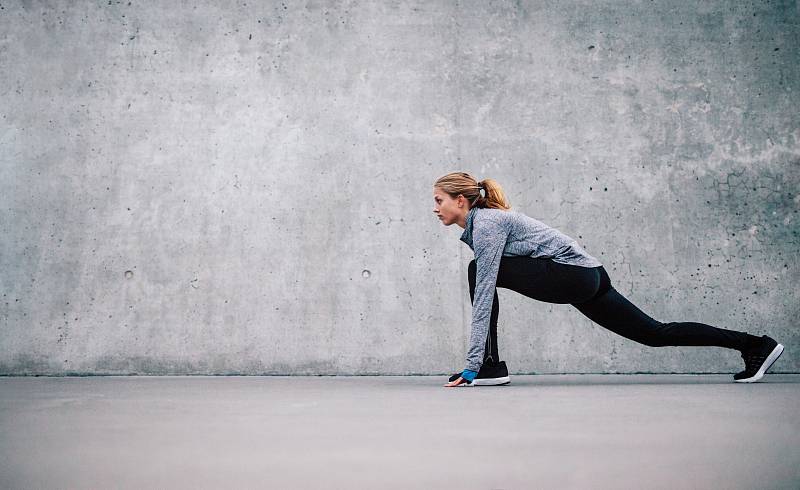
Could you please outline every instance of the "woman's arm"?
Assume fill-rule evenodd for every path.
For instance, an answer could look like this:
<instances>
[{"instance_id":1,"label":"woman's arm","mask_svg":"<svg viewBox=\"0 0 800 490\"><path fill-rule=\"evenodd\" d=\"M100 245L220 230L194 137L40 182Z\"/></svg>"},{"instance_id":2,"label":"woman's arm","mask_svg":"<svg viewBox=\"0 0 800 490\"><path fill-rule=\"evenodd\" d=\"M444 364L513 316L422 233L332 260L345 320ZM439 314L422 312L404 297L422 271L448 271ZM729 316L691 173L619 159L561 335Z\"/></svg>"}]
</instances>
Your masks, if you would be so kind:
<instances>
[{"instance_id":1,"label":"woman's arm","mask_svg":"<svg viewBox=\"0 0 800 490\"><path fill-rule=\"evenodd\" d=\"M483 362L486 341L489 331L492 305L501 258L507 241L508 233L499 223L487 219L475 223L473 230L473 243L477 268L476 275L476 284L472 309L472 318L470 344L466 360L466 370L478 372Z\"/></svg>"}]
</instances>

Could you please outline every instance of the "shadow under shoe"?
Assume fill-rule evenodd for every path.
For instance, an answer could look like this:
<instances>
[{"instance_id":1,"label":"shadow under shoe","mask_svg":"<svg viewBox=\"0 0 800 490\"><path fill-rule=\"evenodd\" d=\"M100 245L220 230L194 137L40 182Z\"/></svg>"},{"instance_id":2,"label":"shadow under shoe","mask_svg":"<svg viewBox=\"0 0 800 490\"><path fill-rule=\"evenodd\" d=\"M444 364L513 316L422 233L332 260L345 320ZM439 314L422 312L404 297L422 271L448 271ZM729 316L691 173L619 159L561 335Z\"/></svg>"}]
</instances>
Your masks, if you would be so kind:
<instances>
[{"instance_id":1,"label":"shadow under shoe","mask_svg":"<svg viewBox=\"0 0 800 490\"><path fill-rule=\"evenodd\" d=\"M744 350L741 355L745 362L745 370L734 375L734 381L742 383L751 383L760 380L767 371L783 352L784 346L778 343L770 337L763 335L759 340Z\"/></svg>"},{"instance_id":2,"label":"shadow under shoe","mask_svg":"<svg viewBox=\"0 0 800 490\"><path fill-rule=\"evenodd\" d=\"M459 386L492 386L505 385L510 383L510 378L505 361L493 362L489 361L485 361L481 367L476 377L472 382L468 382ZM460 372L452 375L449 379L450 382L454 381L460 377Z\"/></svg>"}]
</instances>

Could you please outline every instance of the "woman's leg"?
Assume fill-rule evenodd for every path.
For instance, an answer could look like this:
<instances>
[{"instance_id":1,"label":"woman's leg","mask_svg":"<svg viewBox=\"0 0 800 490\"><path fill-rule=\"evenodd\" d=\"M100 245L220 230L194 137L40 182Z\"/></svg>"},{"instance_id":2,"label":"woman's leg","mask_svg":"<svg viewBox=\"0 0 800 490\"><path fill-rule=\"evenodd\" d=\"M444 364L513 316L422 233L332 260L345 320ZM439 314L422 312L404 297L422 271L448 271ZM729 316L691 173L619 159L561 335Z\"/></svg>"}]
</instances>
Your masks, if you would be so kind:
<instances>
[{"instance_id":1,"label":"woman's leg","mask_svg":"<svg viewBox=\"0 0 800 490\"><path fill-rule=\"evenodd\" d=\"M701 323L689 322L673 322L663 323L653 319L638 308L611 286L607 273L603 267L598 267L601 277L601 287L596 295L587 301L572 303L578 310L597 324L631 340L653 347L666 346L717 346L743 351L748 342L759 338L743 332L723 329Z\"/></svg>"},{"instance_id":2,"label":"woman's leg","mask_svg":"<svg viewBox=\"0 0 800 490\"><path fill-rule=\"evenodd\" d=\"M600 273L594 269L555 263L549 259L526 257L510 257L501 257L496 286L513 290L528 297L546 302L565 304L575 302L584 301L596 295L600 284ZM488 360L495 362L500 361L497 342L497 324L499 313L499 299L495 288L490 320L490 327L484 352L484 362ZM476 263L473 259L468 266L468 276L471 300L474 301L474 293L476 285Z\"/></svg>"},{"instance_id":3,"label":"woman's leg","mask_svg":"<svg viewBox=\"0 0 800 490\"><path fill-rule=\"evenodd\" d=\"M589 268L557 263L549 259L526 257L502 257L495 286L509 289L539 301L572 305L597 324L617 334L648 346L718 346L742 351L751 343L760 341L758 337L743 332L723 329L697 322L659 322L643 312L613 288L608 275L604 267ZM485 357L498 360L497 343L497 321L499 313L499 300L495 290ZM474 259L469 267L470 295L474 298L476 265Z\"/></svg>"}]
</instances>

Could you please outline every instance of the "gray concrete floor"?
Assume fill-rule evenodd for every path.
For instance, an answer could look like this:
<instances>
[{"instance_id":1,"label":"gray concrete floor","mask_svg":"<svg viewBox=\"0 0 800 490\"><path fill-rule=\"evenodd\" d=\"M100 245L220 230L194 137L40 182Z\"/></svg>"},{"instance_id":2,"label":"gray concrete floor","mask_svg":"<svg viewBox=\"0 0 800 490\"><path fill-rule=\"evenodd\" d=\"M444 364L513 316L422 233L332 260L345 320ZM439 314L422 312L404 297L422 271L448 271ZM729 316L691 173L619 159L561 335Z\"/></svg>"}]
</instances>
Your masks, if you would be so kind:
<instances>
[{"instance_id":1,"label":"gray concrete floor","mask_svg":"<svg viewBox=\"0 0 800 490\"><path fill-rule=\"evenodd\" d=\"M5 488L443 488L510 489L549 488L800 488L800 375L768 375L759 384L732 384L730 375L560 375L513 376L511 385L498 387L444 388L446 377L285 377L0 377L0 487Z\"/></svg>"}]
</instances>

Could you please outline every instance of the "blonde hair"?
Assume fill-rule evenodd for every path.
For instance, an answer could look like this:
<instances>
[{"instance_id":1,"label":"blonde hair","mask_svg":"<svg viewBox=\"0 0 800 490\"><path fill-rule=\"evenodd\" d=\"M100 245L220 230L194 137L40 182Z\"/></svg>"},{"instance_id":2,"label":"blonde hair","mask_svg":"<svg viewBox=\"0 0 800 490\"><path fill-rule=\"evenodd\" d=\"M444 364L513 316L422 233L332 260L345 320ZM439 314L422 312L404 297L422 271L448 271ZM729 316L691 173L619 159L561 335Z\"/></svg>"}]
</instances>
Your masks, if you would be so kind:
<instances>
[{"instance_id":1,"label":"blonde hair","mask_svg":"<svg viewBox=\"0 0 800 490\"><path fill-rule=\"evenodd\" d=\"M502 209L503 210L512 209L500 185L493 179L485 179L479 182L467 172L454 172L440 177L433 186L439 188L455 200L459 195L463 195L470 203L470 207ZM482 187L485 192L485 197L479 193Z\"/></svg>"}]
</instances>

